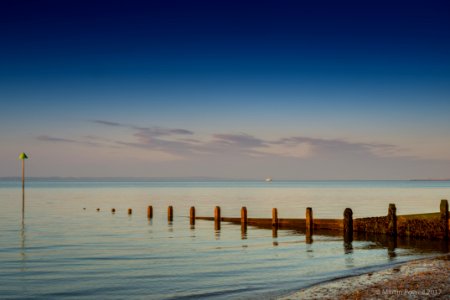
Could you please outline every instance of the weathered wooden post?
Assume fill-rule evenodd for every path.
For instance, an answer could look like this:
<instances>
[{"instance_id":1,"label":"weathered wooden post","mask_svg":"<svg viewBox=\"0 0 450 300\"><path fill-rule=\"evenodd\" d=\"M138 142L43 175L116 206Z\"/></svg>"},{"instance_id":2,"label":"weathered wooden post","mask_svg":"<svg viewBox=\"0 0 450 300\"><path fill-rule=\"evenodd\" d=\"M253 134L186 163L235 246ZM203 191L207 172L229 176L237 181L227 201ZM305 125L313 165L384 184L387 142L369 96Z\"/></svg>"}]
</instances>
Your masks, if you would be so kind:
<instances>
[{"instance_id":1,"label":"weathered wooden post","mask_svg":"<svg viewBox=\"0 0 450 300\"><path fill-rule=\"evenodd\" d=\"M307 207L306 210L306 234L307 236L311 236L313 233L314 224L313 219L313 214L312 209L311 207Z\"/></svg>"},{"instance_id":2,"label":"weathered wooden post","mask_svg":"<svg viewBox=\"0 0 450 300\"><path fill-rule=\"evenodd\" d=\"M389 204L388 214L387 219L388 217L388 223L387 234L392 236L396 236L397 234L397 223L396 208L395 204Z\"/></svg>"},{"instance_id":3,"label":"weathered wooden post","mask_svg":"<svg viewBox=\"0 0 450 300\"><path fill-rule=\"evenodd\" d=\"M242 231L246 231L247 227L247 211L246 207L242 207L241 210L241 227Z\"/></svg>"},{"instance_id":4,"label":"weathered wooden post","mask_svg":"<svg viewBox=\"0 0 450 300\"><path fill-rule=\"evenodd\" d=\"M148 219L152 219L153 217L153 208L152 206L148 206L147 211L147 215Z\"/></svg>"},{"instance_id":5,"label":"weathered wooden post","mask_svg":"<svg viewBox=\"0 0 450 300\"><path fill-rule=\"evenodd\" d=\"M443 238L446 239L450 238L449 237L449 209L448 202L446 199L442 199L440 205L440 226L443 234Z\"/></svg>"},{"instance_id":6,"label":"weathered wooden post","mask_svg":"<svg viewBox=\"0 0 450 300\"><path fill-rule=\"evenodd\" d=\"M273 208L272 211L272 225L273 227L278 228L278 217L277 208Z\"/></svg>"},{"instance_id":7,"label":"weathered wooden post","mask_svg":"<svg viewBox=\"0 0 450 300\"><path fill-rule=\"evenodd\" d=\"M278 218L277 208L273 208L272 211L272 236L273 238L277 238L278 234L278 227L279 223Z\"/></svg>"},{"instance_id":8,"label":"weathered wooden post","mask_svg":"<svg viewBox=\"0 0 450 300\"><path fill-rule=\"evenodd\" d=\"M20 158L22 161L22 222L24 221L25 211L25 160L29 158L28 157L23 151L19 156L19 160Z\"/></svg>"},{"instance_id":9,"label":"weathered wooden post","mask_svg":"<svg viewBox=\"0 0 450 300\"><path fill-rule=\"evenodd\" d=\"M96 211L99 212L100 210L100 208L97 208Z\"/></svg>"},{"instance_id":10,"label":"weathered wooden post","mask_svg":"<svg viewBox=\"0 0 450 300\"><path fill-rule=\"evenodd\" d=\"M193 206L191 207L190 208L190 225L195 225L195 207Z\"/></svg>"},{"instance_id":11,"label":"weathered wooden post","mask_svg":"<svg viewBox=\"0 0 450 300\"><path fill-rule=\"evenodd\" d=\"M116 211L116 209L114 208L112 208L111 212L114 214Z\"/></svg>"},{"instance_id":12,"label":"weathered wooden post","mask_svg":"<svg viewBox=\"0 0 450 300\"><path fill-rule=\"evenodd\" d=\"M215 230L220 230L221 222L221 216L220 207L218 206L216 206L214 212L214 218L215 226Z\"/></svg>"},{"instance_id":13,"label":"weathered wooden post","mask_svg":"<svg viewBox=\"0 0 450 300\"><path fill-rule=\"evenodd\" d=\"M343 223L344 231L344 242L347 243L351 243L353 239L353 221L352 216L353 214L351 209L350 208L346 208L344 211L344 225Z\"/></svg>"},{"instance_id":14,"label":"weathered wooden post","mask_svg":"<svg viewBox=\"0 0 450 300\"><path fill-rule=\"evenodd\" d=\"M171 222L173 221L173 208L174 207L170 206L168 208L168 221Z\"/></svg>"},{"instance_id":15,"label":"weathered wooden post","mask_svg":"<svg viewBox=\"0 0 450 300\"><path fill-rule=\"evenodd\" d=\"M130 208L128 208L128 215L131 215L132 213L132 209Z\"/></svg>"}]
</instances>

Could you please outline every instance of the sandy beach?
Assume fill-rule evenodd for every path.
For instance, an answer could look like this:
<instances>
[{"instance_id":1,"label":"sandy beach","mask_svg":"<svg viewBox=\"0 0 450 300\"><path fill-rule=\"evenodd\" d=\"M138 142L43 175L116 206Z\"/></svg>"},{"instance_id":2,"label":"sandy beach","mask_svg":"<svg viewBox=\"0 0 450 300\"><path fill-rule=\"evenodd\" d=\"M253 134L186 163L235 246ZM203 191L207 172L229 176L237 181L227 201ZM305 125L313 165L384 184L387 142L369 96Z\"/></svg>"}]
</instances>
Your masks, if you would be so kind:
<instances>
[{"instance_id":1,"label":"sandy beach","mask_svg":"<svg viewBox=\"0 0 450 300\"><path fill-rule=\"evenodd\" d=\"M450 299L450 254L429 259L422 259L413 261L391 268L380 271L334 281L322 284L301 290L293 294L279 298L284 300L293 299Z\"/></svg>"}]
</instances>

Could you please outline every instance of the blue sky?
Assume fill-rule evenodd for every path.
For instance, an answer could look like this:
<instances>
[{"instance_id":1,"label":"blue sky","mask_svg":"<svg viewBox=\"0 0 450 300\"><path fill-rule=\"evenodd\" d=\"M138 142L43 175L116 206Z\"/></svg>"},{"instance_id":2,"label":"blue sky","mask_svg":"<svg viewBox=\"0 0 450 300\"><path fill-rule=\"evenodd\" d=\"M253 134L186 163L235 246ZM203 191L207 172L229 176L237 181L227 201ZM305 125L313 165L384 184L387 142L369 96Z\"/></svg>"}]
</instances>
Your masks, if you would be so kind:
<instances>
[{"instance_id":1,"label":"blue sky","mask_svg":"<svg viewBox=\"0 0 450 300\"><path fill-rule=\"evenodd\" d=\"M0 123L0 176L15 176L19 173L16 157L23 150L29 154L30 176L141 176L158 177L201 176L235 178L332 179L373 179L450 178L450 54L450 5L445 1L354 1L257 1L42 1L2 1L0 5Z\"/></svg>"}]
</instances>

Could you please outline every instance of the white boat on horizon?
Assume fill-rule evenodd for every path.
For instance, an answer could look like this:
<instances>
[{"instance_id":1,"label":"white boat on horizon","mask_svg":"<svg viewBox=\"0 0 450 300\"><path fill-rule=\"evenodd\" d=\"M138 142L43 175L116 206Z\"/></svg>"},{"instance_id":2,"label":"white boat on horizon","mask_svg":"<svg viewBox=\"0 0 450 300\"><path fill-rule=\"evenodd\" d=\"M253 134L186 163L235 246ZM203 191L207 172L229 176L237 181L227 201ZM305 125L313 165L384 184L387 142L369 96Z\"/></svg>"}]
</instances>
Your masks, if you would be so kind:
<instances>
[{"instance_id":1,"label":"white boat on horizon","mask_svg":"<svg viewBox=\"0 0 450 300\"><path fill-rule=\"evenodd\" d=\"M265 182L272 182L272 178L269 177L265 179Z\"/></svg>"}]
</instances>

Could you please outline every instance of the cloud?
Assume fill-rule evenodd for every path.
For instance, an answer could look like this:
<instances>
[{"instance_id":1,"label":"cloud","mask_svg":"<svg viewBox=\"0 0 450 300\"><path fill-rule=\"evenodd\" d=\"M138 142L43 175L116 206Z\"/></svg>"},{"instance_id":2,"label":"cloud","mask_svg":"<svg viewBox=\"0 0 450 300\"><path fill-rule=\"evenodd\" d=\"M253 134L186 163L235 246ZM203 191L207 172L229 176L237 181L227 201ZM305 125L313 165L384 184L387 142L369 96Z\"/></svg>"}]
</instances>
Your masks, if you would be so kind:
<instances>
[{"instance_id":1,"label":"cloud","mask_svg":"<svg viewBox=\"0 0 450 300\"><path fill-rule=\"evenodd\" d=\"M144 127L133 125L128 125L113 121L99 120L94 120L90 122L115 127L126 127L134 131L131 136L131 140L115 141L116 145L166 152L177 156L186 158L196 156L210 155L264 157L270 156L303 159L314 157L335 157L354 156L377 157L405 157L406 150L392 144L359 142L349 141L342 139L331 139L300 136L283 137L275 140L261 138L245 133L214 133L209 136L200 138L192 130L177 128L169 128L156 126L150 127ZM51 138L47 137L47 141L60 141L75 142L74 140ZM95 140L91 135L89 140Z\"/></svg>"},{"instance_id":2,"label":"cloud","mask_svg":"<svg viewBox=\"0 0 450 300\"><path fill-rule=\"evenodd\" d=\"M205 175L237 177L272 176L276 178L334 178L338 179L347 178L404 178L406 174L413 177L436 177L435 169L445 175L445 170L436 161L428 160L429 156L423 155L409 156L415 148L405 149L395 144L366 140L335 138L329 138L300 135L281 135L272 138L243 132L211 132L207 133L194 131L187 128L174 128L157 126L139 127L132 124L123 124L116 122L104 121L109 123L120 125L92 126L95 122L91 121L90 130L78 136L54 136L49 133L37 136L38 140L49 143L50 148L58 150L58 146L72 149L91 156L99 155L108 161L110 165L115 167L129 165L130 172L136 172L136 164L145 174L194 175ZM413 175L413 170L419 170L415 173L424 175ZM421 167L428 170L422 173Z\"/></svg>"},{"instance_id":3,"label":"cloud","mask_svg":"<svg viewBox=\"0 0 450 300\"><path fill-rule=\"evenodd\" d=\"M146 128L132 126L136 130L132 137L133 141L115 141L119 145L143 149L164 153L171 159L182 159L192 155L195 153L196 144L202 143L195 139L185 138L186 135L194 135L193 131L182 129L176 129L156 127Z\"/></svg>"},{"instance_id":4,"label":"cloud","mask_svg":"<svg viewBox=\"0 0 450 300\"><path fill-rule=\"evenodd\" d=\"M56 137L52 137L47 135L41 135L37 137L38 140L48 142L54 142L71 143L76 143L77 141L70 139Z\"/></svg>"},{"instance_id":5,"label":"cloud","mask_svg":"<svg viewBox=\"0 0 450 300\"><path fill-rule=\"evenodd\" d=\"M154 126L155 127L143 127L135 125L129 125L117 122L104 120L100 120L91 120L91 122L98 124L114 127L126 127L131 129L138 130L138 132L144 133L148 135L155 136L181 135L192 135L195 133L187 129L171 128L166 128Z\"/></svg>"},{"instance_id":6,"label":"cloud","mask_svg":"<svg viewBox=\"0 0 450 300\"><path fill-rule=\"evenodd\" d=\"M91 146L98 147L102 146L106 146L108 145L103 145L99 143L90 141L78 140L65 138L49 136L47 135L41 135L37 137L37 140L47 142L60 143L64 143L77 144ZM112 145L112 147L118 147L113 145Z\"/></svg>"},{"instance_id":7,"label":"cloud","mask_svg":"<svg viewBox=\"0 0 450 300\"><path fill-rule=\"evenodd\" d=\"M269 155L282 157L301 158L305 158L313 156L313 147L311 144L307 143L293 144L289 145L277 144L272 143L266 148L260 150L261 155Z\"/></svg>"},{"instance_id":8,"label":"cloud","mask_svg":"<svg viewBox=\"0 0 450 300\"><path fill-rule=\"evenodd\" d=\"M195 133L193 132L188 130L182 129L170 129L170 133L172 134L187 135L192 135Z\"/></svg>"},{"instance_id":9,"label":"cloud","mask_svg":"<svg viewBox=\"0 0 450 300\"><path fill-rule=\"evenodd\" d=\"M184 135L196 135L192 131L184 129L175 129L156 127L149 128L135 127L137 131L132 135L135 140L126 142L120 141L116 142L121 145L148 149L167 152L185 158L196 156L212 155L231 156L267 157L271 156L280 157L287 157L301 159L306 159L312 157L341 157L346 156L389 157L398 156L403 152L397 145L378 143L370 143L352 142L341 139L332 139L316 138L300 136L286 137L275 140L263 139L245 133L233 134L216 133L204 139L192 138L185 138Z\"/></svg>"},{"instance_id":10,"label":"cloud","mask_svg":"<svg viewBox=\"0 0 450 300\"><path fill-rule=\"evenodd\" d=\"M111 140L107 138L101 137L94 135L86 135L82 137L88 140L98 141L107 142L111 142Z\"/></svg>"},{"instance_id":11,"label":"cloud","mask_svg":"<svg viewBox=\"0 0 450 300\"><path fill-rule=\"evenodd\" d=\"M123 124L116 122L107 121L103 120L92 120L91 122L104 125L117 127L120 126L124 126Z\"/></svg>"},{"instance_id":12,"label":"cloud","mask_svg":"<svg viewBox=\"0 0 450 300\"><path fill-rule=\"evenodd\" d=\"M266 141L263 140L252 136L247 134L241 133L243 134L214 134L213 136L217 143L230 146L242 148L257 148L266 147Z\"/></svg>"},{"instance_id":13,"label":"cloud","mask_svg":"<svg viewBox=\"0 0 450 300\"><path fill-rule=\"evenodd\" d=\"M384 157L387 156L396 156L405 151L394 144L372 143L351 142L341 139L328 139L297 136L293 137L283 138L276 141L268 142L269 144L274 145L282 146L286 148L294 147L300 145L304 145L310 148L305 154L308 156L312 155L321 156L334 156L347 154L354 155L367 155Z\"/></svg>"},{"instance_id":14,"label":"cloud","mask_svg":"<svg viewBox=\"0 0 450 300\"><path fill-rule=\"evenodd\" d=\"M113 127L123 126L132 129L131 139L114 141L93 135L87 135L81 140L40 135L37 140L49 142L74 143L92 146L109 147L125 146L166 153L178 159L183 158L221 155L221 157L284 157L300 159L306 159L314 157L323 158L360 156L365 157L405 157L406 150L392 144L352 142L342 139L330 139L299 136L284 137L274 140L261 138L245 133L232 134L224 133L215 133L203 138L198 137L193 131L186 129L158 127L140 127L133 125L125 125L120 123L100 120L91 121Z\"/></svg>"},{"instance_id":15,"label":"cloud","mask_svg":"<svg viewBox=\"0 0 450 300\"><path fill-rule=\"evenodd\" d=\"M194 132L184 129L173 129L169 128L153 127L148 127L150 128L132 126L133 129L137 129L139 131L135 134L139 137L139 136L156 137L161 136L182 135L194 135Z\"/></svg>"},{"instance_id":16,"label":"cloud","mask_svg":"<svg viewBox=\"0 0 450 300\"><path fill-rule=\"evenodd\" d=\"M99 119L90 121L91 122L112 127L124 127L134 131L131 136L132 140L118 140L114 141L114 145L124 146L163 152L172 155L171 158L175 157L180 158L196 151L191 146L195 143L200 143L195 139L187 139L186 136L191 136L195 134L193 131L180 128L169 128L156 126L150 127L144 127L133 124L125 124L113 121L99 120ZM88 135L84 137L89 140L105 141L107 140L92 135ZM112 142L109 139L108 142Z\"/></svg>"},{"instance_id":17,"label":"cloud","mask_svg":"<svg viewBox=\"0 0 450 300\"><path fill-rule=\"evenodd\" d=\"M197 144L201 143L201 141L197 139L189 138L181 138L180 141L184 141L185 142Z\"/></svg>"}]
</instances>

